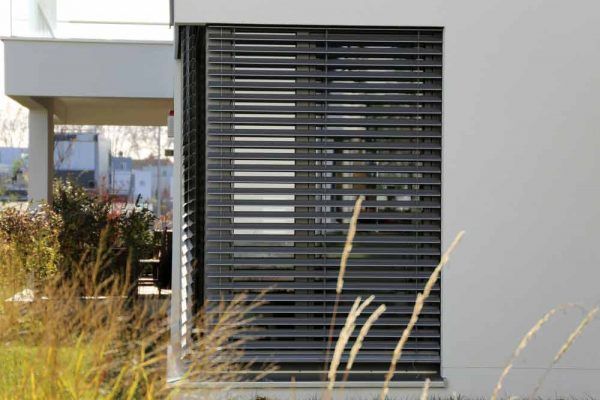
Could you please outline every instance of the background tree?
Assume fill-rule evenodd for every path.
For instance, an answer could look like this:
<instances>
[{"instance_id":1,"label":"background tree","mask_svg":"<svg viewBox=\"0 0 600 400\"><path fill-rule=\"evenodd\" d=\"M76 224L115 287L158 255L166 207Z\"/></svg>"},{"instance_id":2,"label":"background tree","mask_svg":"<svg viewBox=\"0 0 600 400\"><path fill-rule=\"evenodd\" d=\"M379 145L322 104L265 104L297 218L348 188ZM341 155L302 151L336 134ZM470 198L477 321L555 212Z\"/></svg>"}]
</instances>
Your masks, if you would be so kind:
<instances>
[{"instance_id":1,"label":"background tree","mask_svg":"<svg viewBox=\"0 0 600 400\"><path fill-rule=\"evenodd\" d=\"M28 113L26 109L10 101L6 101L4 104L0 113L0 146L5 147L26 147L28 142L27 134L28 122Z\"/></svg>"},{"instance_id":2,"label":"background tree","mask_svg":"<svg viewBox=\"0 0 600 400\"><path fill-rule=\"evenodd\" d=\"M136 159L142 159L152 156L156 156L158 149L157 136L160 131L161 143L161 149L168 148L168 140L165 127L145 126L103 126L81 125L55 125L56 132L66 132L71 133L95 131L102 134L110 140L113 155L121 154ZM28 147L28 113L27 109L10 100L2 105L0 112L0 147Z\"/></svg>"}]
</instances>

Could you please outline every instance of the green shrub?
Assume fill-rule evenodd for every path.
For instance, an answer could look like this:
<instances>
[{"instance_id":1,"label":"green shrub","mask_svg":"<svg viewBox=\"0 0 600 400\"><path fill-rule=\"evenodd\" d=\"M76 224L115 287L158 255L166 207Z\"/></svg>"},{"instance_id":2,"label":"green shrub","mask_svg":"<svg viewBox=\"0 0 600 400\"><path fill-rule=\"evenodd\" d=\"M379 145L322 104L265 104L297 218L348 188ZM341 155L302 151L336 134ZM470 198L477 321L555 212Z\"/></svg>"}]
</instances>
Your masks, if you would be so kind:
<instances>
[{"instance_id":1,"label":"green shrub","mask_svg":"<svg viewBox=\"0 0 600 400\"><path fill-rule=\"evenodd\" d=\"M117 244L121 247L125 248L129 251L134 253L136 257L143 258L150 257L155 244L153 231L151 229L155 221L155 217L151 211L146 208L140 207L136 203L135 207L130 209L121 209L116 218L112 219L112 223L116 228L116 233Z\"/></svg>"},{"instance_id":2,"label":"green shrub","mask_svg":"<svg viewBox=\"0 0 600 400\"><path fill-rule=\"evenodd\" d=\"M137 260L150 255L154 245L154 240L152 228L155 217L149 210L137 206L116 208L109 196L100 196L88 193L85 189L70 182L56 182L54 188L54 197L52 208L64 221L60 233L60 240L61 252L66 261L64 265L71 269L76 265L84 263L84 259L95 259L102 253L103 260L99 278L104 279L113 274L125 274L128 255L131 262L135 264ZM104 248L99 252L99 242ZM69 275L70 271L66 269L65 274ZM107 256L110 262L106 262Z\"/></svg>"},{"instance_id":3,"label":"green shrub","mask_svg":"<svg viewBox=\"0 0 600 400\"><path fill-rule=\"evenodd\" d=\"M129 267L131 283L135 283L137 276L137 259L150 257L154 246L154 236L152 230L154 216L149 210L135 206L118 208L113 205L110 198L91 195L82 188L69 183L56 183L54 190L54 201L52 206L43 205L34 211L9 208L0 211L0 260L5 267L0 273L0 278L6 282L10 280L13 293L27 287L36 288L45 280L58 272L65 277L70 277L78 266L94 262L100 265L97 279L101 281L113 276L126 277Z\"/></svg>"},{"instance_id":4,"label":"green shrub","mask_svg":"<svg viewBox=\"0 0 600 400\"><path fill-rule=\"evenodd\" d=\"M62 222L60 216L47 207L43 206L35 210L20 210L13 208L0 209L0 239L4 256L10 255L18 264L20 276L34 279L34 284L39 284L56 273L58 266L62 259L60 248L59 236L62 229Z\"/></svg>"},{"instance_id":5,"label":"green shrub","mask_svg":"<svg viewBox=\"0 0 600 400\"><path fill-rule=\"evenodd\" d=\"M63 224L59 236L60 240L61 252L67 264L78 264L86 254L94 251L97 247L102 233L108 226L111 206L108 201L88 194L82 187L75 185L70 182L57 182L54 187L52 210L62 217Z\"/></svg>"}]
</instances>

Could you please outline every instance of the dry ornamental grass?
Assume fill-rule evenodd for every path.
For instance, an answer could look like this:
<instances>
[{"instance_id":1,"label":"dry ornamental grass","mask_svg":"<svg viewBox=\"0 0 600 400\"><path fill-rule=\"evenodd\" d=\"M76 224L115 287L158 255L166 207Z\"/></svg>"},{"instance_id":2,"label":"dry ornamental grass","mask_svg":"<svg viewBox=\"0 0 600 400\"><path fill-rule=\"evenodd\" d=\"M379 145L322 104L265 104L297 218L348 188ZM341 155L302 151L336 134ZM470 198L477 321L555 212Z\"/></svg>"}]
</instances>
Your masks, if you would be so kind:
<instances>
[{"instance_id":1,"label":"dry ornamental grass","mask_svg":"<svg viewBox=\"0 0 600 400\"><path fill-rule=\"evenodd\" d=\"M98 273L104 260L100 250L96 259L85 261L68 277L55 276L34 291L34 298L24 302L0 302L0 399L141 399L172 398L186 388L166 384L166 362L168 335L167 311L168 301L160 298L133 299L128 295L132 289L117 278L99 280ZM202 313L196 320L197 337L189 354L189 368L186 379L191 380L227 382L237 378L236 372L249 367L240 360L243 341L232 339L243 330L250 311L256 306L256 302L249 302L244 295L220 306L216 313ZM13 278L0 280L0 294L4 300L27 285L27 277L12 274L19 262L6 242L0 242L0 276Z\"/></svg>"}]
</instances>

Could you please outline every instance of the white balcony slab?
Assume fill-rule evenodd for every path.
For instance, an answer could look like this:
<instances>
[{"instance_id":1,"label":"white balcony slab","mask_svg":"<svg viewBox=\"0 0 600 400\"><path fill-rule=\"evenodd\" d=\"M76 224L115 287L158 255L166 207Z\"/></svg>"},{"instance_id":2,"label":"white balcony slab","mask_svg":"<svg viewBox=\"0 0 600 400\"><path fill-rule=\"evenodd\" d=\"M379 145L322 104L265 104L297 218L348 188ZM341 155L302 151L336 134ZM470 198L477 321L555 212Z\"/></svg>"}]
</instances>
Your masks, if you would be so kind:
<instances>
[{"instance_id":1,"label":"white balcony slab","mask_svg":"<svg viewBox=\"0 0 600 400\"><path fill-rule=\"evenodd\" d=\"M168 42L147 42L113 41L26 39L4 39L5 51L5 92L9 96L70 97L147 98L173 98L173 44Z\"/></svg>"}]
</instances>

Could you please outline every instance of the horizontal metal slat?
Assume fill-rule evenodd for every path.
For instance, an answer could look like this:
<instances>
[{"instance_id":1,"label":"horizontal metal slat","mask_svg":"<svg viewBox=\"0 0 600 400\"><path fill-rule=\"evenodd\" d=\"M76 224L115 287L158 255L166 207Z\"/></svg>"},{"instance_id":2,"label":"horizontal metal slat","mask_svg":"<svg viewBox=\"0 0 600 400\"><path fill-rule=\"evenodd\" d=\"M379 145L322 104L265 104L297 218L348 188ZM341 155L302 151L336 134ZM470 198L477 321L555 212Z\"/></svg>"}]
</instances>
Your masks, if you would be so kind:
<instances>
[{"instance_id":1,"label":"horizontal metal slat","mask_svg":"<svg viewBox=\"0 0 600 400\"><path fill-rule=\"evenodd\" d=\"M326 258L318 259L302 259L280 258L245 258L225 259L213 256L205 259L206 266L242 266L246 267L265 266L313 266L321 268L325 266L339 268L340 263L339 259ZM438 260L416 259L403 259L397 258L383 259L360 259L350 258L347 263L347 268L356 267L369 267L373 266L380 267L391 267L395 268L402 267L407 267L424 268L438 265Z\"/></svg>"},{"instance_id":2,"label":"horizontal metal slat","mask_svg":"<svg viewBox=\"0 0 600 400\"><path fill-rule=\"evenodd\" d=\"M244 349L255 350L276 350L284 348L289 348L299 350L323 350L323 341L303 341L291 340L289 341L266 341L262 342L258 341L251 342L244 344ZM366 340L361 348L366 351L371 350L393 350L395 347L395 343L391 341L378 341ZM411 350L439 350L440 346L437 341L423 342L416 343L408 341L404 347L404 349Z\"/></svg>"},{"instance_id":3,"label":"horizontal metal slat","mask_svg":"<svg viewBox=\"0 0 600 400\"><path fill-rule=\"evenodd\" d=\"M340 235L324 235L314 236L262 234L224 234L220 235L216 234L208 234L206 238L206 242L221 242L250 241L255 242L266 241L274 243L345 243L348 236ZM440 239L435 236L421 236L375 235L366 236L359 235L354 236L353 243L410 244L425 244L440 243Z\"/></svg>"},{"instance_id":4,"label":"horizontal metal slat","mask_svg":"<svg viewBox=\"0 0 600 400\"><path fill-rule=\"evenodd\" d=\"M217 223L208 222L206 227L215 231L222 230L229 231L237 229L250 229L255 231L260 230L270 230L274 229L279 230L310 231L343 231L347 230L347 224L321 223L317 224L291 223L260 223L256 222L248 223L235 223L231 224ZM357 228L357 232L392 232L396 231L413 232L440 232L439 224L416 225L406 224L394 224L386 223L384 224L362 224Z\"/></svg>"},{"instance_id":5,"label":"horizontal metal slat","mask_svg":"<svg viewBox=\"0 0 600 400\"><path fill-rule=\"evenodd\" d=\"M329 339L329 329L326 319L322 330L301 328L295 329L284 329L270 330L268 333L268 338L304 338ZM411 332L411 339L438 339L440 336L439 331L434 328L428 327L419 327ZM368 338L393 338L395 344L400 333L394 329L381 329L375 324L369 332ZM237 338L262 338L266 336L267 332L261 332L257 330L234 335ZM354 338L358 336L359 329L355 329L349 337ZM332 332L334 337L339 337L340 330L335 328Z\"/></svg>"},{"instance_id":6,"label":"horizontal metal slat","mask_svg":"<svg viewBox=\"0 0 600 400\"><path fill-rule=\"evenodd\" d=\"M248 301L265 301L270 304L277 303L283 303L287 304L300 301L307 302L332 303L338 302L341 306L345 303L353 304L356 299L356 295L343 293L337 297L335 292L324 293L317 297L313 294L280 294L267 292L267 294L260 295L253 297L248 294ZM380 294L375 298L377 302L383 303L390 305L400 303L414 303L416 297L412 294L408 295L399 293L394 295ZM211 301L222 302L230 302L238 297L228 292L220 294L214 291L208 294L207 299ZM432 293L427 299L427 303L440 303L440 298L436 293ZM243 332L247 335L253 336L256 332ZM397 336L399 332L392 332L393 336ZM414 331L415 334L423 333L423 331Z\"/></svg>"},{"instance_id":7,"label":"horizontal metal slat","mask_svg":"<svg viewBox=\"0 0 600 400\"><path fill-rule=\"evenodd\" d=\"M441 126L441 120L433 118L431 119L407 118L400 119L362 118L276 118L254 117L208 117L209 124L220 125L231 125L278 126L297 126L301 125L328 126L334 126L338 127L342 126L351 127L374 126L417 127L436 127Z\"/></svg>"},{"instance_id":8,"label":"horizontal metal slat","mask_svg":"<svg viewBox=\"0 0 600 400\"><path fill-rule=\"evenodd\" d=\"M442 72L408 71L401 70L392 72L386 71L355 70L353 71L292 71L284 69L267 71L257 68L255 69L246 69L242 70L236 69L232 70L212 69L208 71L208 76L223 77L264 78L303 78L336 79L346 78L347 79L366 79L373 80L382 79L391 80L414 79L442 79Z\"/></svg>"},{"instance_id":9,"label":"horizontal metal slat","mask_svg":"<svg viewBox=\"0 0 600 400\"><path fill-rule=\"evenodd\" d=\"M212 159L235 160L280 160L293 161L297 160L332 161L386 161L405 162L409 161L422 162L437 162L441 161L441 155L417 154L373 154L337 153L333 154L329 153L280 153L266 152L262 153L258 152L234 152L233 151L208 151L208 158Z\"/></svg>"},{"instance_id":10,"label":"horizontal metal slat","mask_svg":"<svg viewBox=\"0 0 600 400\"><path fill-rule=\"evenodd\" d=\"M252 320L252 324L258 326L265 325L270 327L279 326L312 326L316 323L320 323L324 320L321 318L302 318L298 317L294 318L287 318L281 317L277 318L271 317L259 317ZM380 327L387 326L405 326L409 323L409 318L387 318L384 313L378 320L376 324ZM418 325L422 327L435 327L440 326L440 322L438 318L423 317L418 319ZM344 318L336 318L333 325L343 326L346 322ZM359 326L363 325L367 317L360 316L355 325ZM223 326L232 325L236 325L240 323L236 321L232 321L231 323L224 323ZM266 334L269 330L268 328L264 330Z\"/></svg>"},{"instance_id":11,"label":"horizontal metal slat","mask_svg":"<svg viewBox=\"0 0 600 400\"><path fill-rule=\"evenodd\" d=\"M216 247L208 247L205 252L208 254L250 254L252 253L265 254L318 255L337 254L342 254L343 248L319 247L272 247L268 248L262 247L238 246L231 248L227 247L223 248ZM399 247L389 248L383 248L363 247L355 246L352 250L353 255L383 255L406 256L425 256L440 255L439 250L431 249L427 248L411 249Z\"/></svg>"},{"instance_id":12,"label":"horizontal metal slat","mask_svg":"<svg viewBox=\"0 0 600 400\"><path fill-rule=\"evenodd\" d=\"M278 363L280 368L274 371L269 373L267 378L269 382L277 382L286 386L294 379L307 382L318 382L329 372L322 369L325 363L290 363ZM443 385L445 381L439 377L439 365L436 363L420 363L408 362L406 363L399 363L395 373L393 382L401 382L405 380L410 382L414 385L423 386L426 378L439 385ZM349 374L348 380L359 382L382 382L389 367L389 363L368 363L356 362ZM257 369L260 364L254 360L254 370L249 370L238 373L242 380L255 379L262 376L264 369ZM344 380L344 371L340 368L336 373L338 382Z\"/></svg>"},{"instance_id":13,"label":"horizontal metal slat","mask_svg":"<svg viewBox=\"0 0 600 400\"><path fill-rule=\"evenodd\" d=\"M226 92L209 92L208 95L209 100L218 101L256 101L279 102L319 102L353 104L374 103L387 103L391 104L406 103L442 103L441 95L419 95L415 93L410 95L380 94L333 94L329 93L323 94L279 94L263 92L249 93L239 93L232 91Z\"/></svg>"},{"instance_id":14,"label":"horizontal metal slat","mask_svg":"<svg viewBox=\"0 0 600 400\"><path fill-rule=\"evenodd\" d=\"M336 307L337 309L332 305L325 306L321 305L305 306L296 304L284 305L275 306L269 305L257 307L253 313L257 315L268 315L288 314L288 316L294 314L314 314L316 318L323 319L322 315L329 319L335 313L337 317L344 319L351 309L351 304ZM385 315L406 315L410 316L414 311L414 304L408 304L404 306L393 306L386 307ZM439 316L440 312L439 304L429 304L424 306L421 311L421 315L430 315L435 317ZM374 312L378 305L374 305L365 309L361 315L368 316ZM217 315L220 313L216 312L208 312L208 314L213 314Z\"/></svg>"},{"instance_id":15,"label":"horizontal metal slat","mask_svg":"<svg viewBox=\"0 0 600 400\"><path fill-rule=\"evenodd\" d=\"M297 82L275 81L245 82L224 80L209 81L209 88L214 89L256 90L316 90L339 91L343 90L361 93L367 91L389 92L408 91L441 91L441 85L433 83L364 83L360 82L342 83L311 83Z\"/></svg>"},{"instance_id":16,"label":"horizontal metal slat","mask_svg":"<svg viewBox=\"0 0 600 400\"><path fill-rule=\"evenodd\" d=\"M264 115L267 114L289 114L308 113L312 114L347 115L394 115L441 115L441 109L439 106L429 107L415 107L411 106L403 107L365 107L348 106L340 107L328 107L312 106L308 107L288 106L247 106L243 105L227 106L216 105L209 107L209 111L223 113L256 113Z\"/></svg>"},{"instance_id":17,"label":"horizontal metal slat","mask_svg":"<svg viewBox=\"0 0 600 400\"><path fill-rule=\"evenodd\" d=\"M239 270L220 270L207 269L206 276L210 278L263 278L267 277L292 278L338 279L338 271L333 270L323 271L312 270L308 271L288 270L281 269ZM431 276L431 271L415 272L414 270L396 271L391 271L347 271L343 278L348 279L427 279ZM294 308L293 310L287 309L287 312L301 312ZM260 312L269 312L260 307ZM323 310L323 306L319 309Z\"/></svg>"},{"instance_id":18,"label":"horizontal metal slat","mask_svg":"<svg viewBox=\"0 0 600 400\"><path fill-rule=\"evenodd\" d=\"M272 136L281 137L316 137L325 140L331 137L342 137L347 138L350 134L354 137L359 138L441 138L441 132L434 130L423 130L425 129L413 130L408 129L396 130L389 129L383 130L359 130L353 129L352 131L341 129L330 129L328 126L323 129L306 130L302 129L223 129L210 128L208 132L208 136L251 136L268 137Z\"/></svg>"},{"instance_id":19,"label":"horizontal metal slat","mask_svg":"<svg viewBox=\"0 0 600 400\"><path fill-rule=\"evenodd\" d=\"M356 142L342 142L338 141L334 142L329 141L309 142L294 141L240 140L208 140L208 146L215 149L222 148L234 148L239 149L243 148L256 149L317 149L326 150L333 149L384 150L441 150L441 143L426 143L404 142L368 142L364 141Z\"/></svg>"},{"instance_id":20,"label":"horizontal metal slat","mask_svg":"<svg viewBox=\"0 0 600 400\"><path fill-rule=\"evenodd\" d=\"M234 194L243 195L258 195L262 196L271 195L301 195L312 196L335 195L349 196L352 195L356 196L360 195L369 196L425 196L438 197L442 194L439 189L432 190L430 189L393 189L389 188L381 189L366 189L362 188L344 189L316 188L309 188L303 189L293 188L242 188L220 187L211 187L211 184L207 189L207 193L211 195L229 195Z\"/></svg>"},{"instance_id":21,"label":"horizontal metal slat","mask_svg":"<svg viewBox=\"0 0 600 400\"><path fill-rule=\"evenodd\" d=\"M333 303L325 305L317 303L306 305L290 302L289 304L265 305L257 307L253 312L248 314L248 318L302 318L323 321L330 320L334 313L336 318L340 318L343 322L352 308L353 303L338 304L337 309ZM411 302L401 302L393 303L387 308L383 314L385 318L393 322L398 320L398 316L405 318L410 317L414 311L415 301ZM434 329L439 326L440 314L440 310L439 303L428 303L422 307L421 315L426 315L432 321L438 321L438 323L432 323L425 326L428 329ZM363 325L368 317L373 313L380 304L372 304L363 310L361 318L357 321L359 325ZM216 316L222 316L236 313L235 311L227 312L220 312L216 310L207 311L207 315ZM379 328L390 329L388 325L395 325L394 324L382 325Z\"/></svg>"},{"instance_id":22,"label":"horizontal metal slat","mask_svg":"<svg viewBox=\"0 0 600 400\"><path fill-rule=\"evenodd\" d=\"M306 352L286 355L281 353L271 354L258 354L254 351L248 352L240 358L242 362L255 362L259 356L262 362L285 363L303 362L322 363L326 361L326 354L313 354ZM433 355L411 354L408 352L403 352L399 362L402 363L433 363L438 364L440 361L440 356ZM357 354L356 362L367 362L389 364L391 357L390 352L379 354L372 354L365 352ZM348 355L341 355L341 362L344 363L348 361Z\"/></svg>"},{"instance_id":23,"label":"horizontal metal slat","mask_svg":"<svg viewBox=\"0 0 600 400\"><path fill-rule=\"evenodd\" d=\"M209 173L215 173L215 171L240 172L304 172L315 173L354 172L393 173L423 173L437 174L441 173L441 166L399 165L390 164L373 166L365 165L304 165L242 164L218 164L214 163L206 165Z\"/></svg>"},{"instance_id":24,"label":"horizontal metal slat","mask_svg":"<svg viewBox=\"0 0 600 400\"><path fill-rule=\"evenodd\" d=\"M298 176L292 177L270 176L228 176L209 176L207 181L211 183L271 183L294 184L342 184L395 185L437 185L441 184L440 180L436 178L413 178L407 177L387 178L369 177L357 176L345 178L343 177L322 177Z\"/></svg>"},{"instance_id":25,"label":"horizontal metal slat","mask_svg":"<svg viewBox=\"0 0 600 400\"><path fill-rule=\"evenodd\" d=\"M357 67L371 67L375 68L380 67L442 67L441 60L435 59L411 59L383 60L361 59L351 59L303 60L292 58L287 59L279 58L262 58L258 57L252 58L237 58L216 56L208 57L211 64L218 65L228 65L232 66L237 65L268 66L288 66L292 67L327 66L344 67L348 68Z\"/></svg>"},{"instance_id":26,"label":"horizontal metal slat","mask_svg":"<svg viewBox=\"0 0 600 400\"><path fill-rule=\"evenodd\" d=\"M304 199L292 200L283 200L255 199L251 200L247 199L231 199L211 198L207 200L207 205L215 207L252 206L282 206L305 207L354 207L355 201L349 200L333 200L326 197L330 197L326 195L317 200ZM386 199L374 200L368 199L363 201L363 207L387 208L390 207L421 208L423 209L430 208L440 209L441 205L439 201L423 200L411 201L413 200L390 200Z\"/></svg>"},{"instance_id":27,"label":"horizontal metal slat","mask_svg":"<svg viewBox=\"0 0 600 400\"><path fill-rule=\"evenodd\" d=\"M221 211L210 211L206 213L207 218L220 219L243 218L284 218L307 219L321 219L325 217L333 219L350 218L353 212L339 212L331 211L326 213L315 210L314 212L294 211L295 212L283 211ZM440 219L440 213L410 212L379 212L365 211L360 213L359 217L359 221L372 220L380 220L384 221L395 220L417 220L415 221L427 220L436 221Z\"/></svg>"},{"instance_id":28,"label":"horizontal metal slat","mask_svg":"<svg viewBox=\"0 0 600 400\"><path fill-rule=\"evenodd\" d=\"M239 282L222 282L218 284L213 283L213 286L207 286L207 290L236 290L240 291L245 290L300 290L335 291L337 286L337 282L318 282L314 283L304 282ZM347 282L344 286L344 291L348 292L357 291L363 291L366 293L372 293L380 291L389 292L397 291L412 292L416 293L423 290L423 285L395 283L393 286L386 282L381 283L375 282L367 282L363 283ZM431 290L435 291L439 290L439 284L435 284Z\"/></svg>"},{"instance_id":29,"label":"horizontal metal slat","mask_svg":"<svg viewBox=\"0 0 600 400\"><path fill-rule=\"evenodd\" d=\"M410 34L391 33L381 34L350 34L314 32L304 32L300 30L286 34L281 34L280 32L269 34L262 33L232 32L230 33L226 31L209 32L209 40L213 41L260 42L278 43L315 42L372 43L427 43L442 44L442 39L440 33L433 31L429 33Z\"/></svg>"},{"instance_id":30,"label":"horizontal metal slat","mask_svg":"<svg viewBox=\"0 0 600 400\"><path fill-rule=\"evenodd\" d=\"M379 56L386 55L417 55L421 56L434 55L441 55L441 48L437 47L418 47L414 46L408 47L392 46L371 48L373 47L337 47L333 46L323 47L268 46L252 45L241 45L237 44L229 45L225 45L221 44L217 45L212 44L208 46L208 51L215 53L249 54L254 55L271 55L275 54L280 55L318 55L327 54L328 56L343 55L358 55L371 56L375 55Z\"/></svg>"}]
</instances>

